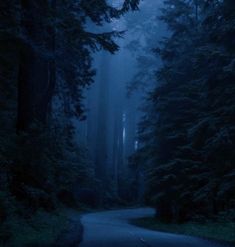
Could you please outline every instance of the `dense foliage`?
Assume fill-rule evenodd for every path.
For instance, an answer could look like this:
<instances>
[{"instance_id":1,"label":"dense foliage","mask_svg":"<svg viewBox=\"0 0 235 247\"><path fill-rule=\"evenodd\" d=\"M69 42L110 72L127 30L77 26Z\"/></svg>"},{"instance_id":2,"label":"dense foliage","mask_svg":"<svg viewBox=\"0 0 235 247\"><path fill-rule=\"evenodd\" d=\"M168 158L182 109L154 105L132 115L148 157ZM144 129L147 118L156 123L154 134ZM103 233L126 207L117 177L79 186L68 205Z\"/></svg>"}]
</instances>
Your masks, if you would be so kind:
<instances>
[{"instance_id":1,"label":"dense foliage","mask_svg":"<svg viewBox=\"0 0 235 247\"><path fill-rule=\"evenodd\" d=\"M155 207L163 220L181 222L203 215L207 217L215 215L223 211L227 211L235 208L235 168L234 163L235 133L235 121L234 117L235 103L234 99L235 89L235 52L234 48L235 32L235 2L230 0L219 1L215 0L211 1L197 0L193 1L183 0L167 0L163 9L161 19L167 24L170 31L170 36L164 39L155 50L156 56L160 55L163 65L156 74L156 85L149 95L145 108L145 116L140 125L140 135L142 146L135 156L135 161L146 168L147 178L147 184L146 197L148 202Z\"/></svg>"},{"instance_id":2,"label":"dense foliage","mask_svg":"<svg viewBox=\"0 0 235 247\"><path fill-rule=\"evenodd\" d=\"M29 215L40 208L51 211L56 208L58 200L72 204L72 194L74 188L89 187L94 187L94 173L87 154L86 148L79 146L78 142L74 140L73 121L75 117L84 119L83 90L92 83L95 72L92 66L92 53L99 50L103 49L113 53L119 49L113 38L121 36L120 32L94 33L89 31L89 25L96 25L101 26L115 18L119 18L128 11L137 9L139 0L126 0L119 9L113 7L103 0L83 0L79 1L45 0L0 1L0 107L1 111L0 122L0 220L1 226L14 213Z\"/></svg>"}]
</instances>

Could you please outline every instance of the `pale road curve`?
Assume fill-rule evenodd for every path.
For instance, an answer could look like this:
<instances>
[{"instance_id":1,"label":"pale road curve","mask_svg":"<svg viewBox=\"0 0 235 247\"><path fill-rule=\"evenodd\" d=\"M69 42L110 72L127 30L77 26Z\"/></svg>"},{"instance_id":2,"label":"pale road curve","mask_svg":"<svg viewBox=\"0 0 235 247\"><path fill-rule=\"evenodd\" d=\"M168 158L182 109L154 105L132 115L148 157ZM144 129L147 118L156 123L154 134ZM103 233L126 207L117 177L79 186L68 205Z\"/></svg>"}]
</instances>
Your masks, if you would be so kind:
<instances>
[{"instance_id":1,"label":"pale road curve","mask_svg":"<svg viewBox=\"0 0 235 247\"><path fill-rule=\"evenodd\" d=\"M83 240L79 247L220 247L224 246L224 245L211 242L211 241L189 236L166 233L153 231L145 229L129 224L129 220L136 218L149 217L154 215L154 210L149 208L141 208L137 209L133 209L117 210L86 214L82 216L81 220L84 227L84 233Z\"/></svg>"}]
</instances>

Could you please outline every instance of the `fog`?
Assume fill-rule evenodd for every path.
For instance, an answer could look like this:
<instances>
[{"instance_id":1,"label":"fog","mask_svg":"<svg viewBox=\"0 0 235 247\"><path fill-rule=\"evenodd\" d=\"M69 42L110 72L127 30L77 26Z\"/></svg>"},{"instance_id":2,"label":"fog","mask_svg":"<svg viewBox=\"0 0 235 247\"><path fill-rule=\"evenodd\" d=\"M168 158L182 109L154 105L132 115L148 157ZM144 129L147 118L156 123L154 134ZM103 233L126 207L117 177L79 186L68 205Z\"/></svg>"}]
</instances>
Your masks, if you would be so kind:
<instances>
[{"instance_id":1,"label":"fog","mask_svg":"<svg viewBox=\"0 0 235 247\"><path fill-rule=\"evenodd\" d=\"M79 246L84 247L165 246L210 247L215 246L213 241L178 234L190 235L234 243L235 239L235 117L235 0L26 0L0 0L0 246Z\"/></svg>"},{"instance_id":2,"label":"fog","mask_svg":"<svg viewBox=\"0 0 235 247\"><path fill-rule=\"evenodd\" d=\"M149 90L156 84L154 77L154 73L161 65L160 61L152 56L152 49L162 38L167 33L164 25L158 18L162 1L143 2L140 6L141 11L130 13L120 19L114 21L104 27L100 28L89 26L87 28L97 32L108 31L124 31L121 38L116 38L119 49L114 55L104 51L99 52L93 56L93 63L97 73L94 82L90 88L88 88L84 96L84 103L87 110L85 121L75 124L77 127L77 141L88 147L87 148L94 165L96 178L100 180L104 190L111 181L116 185L112 188L118 197L122 190L128 194L128 189L122 185L122 180L132 180L133 174L130 170L128 159L139 148L138 131L138 124L143 114L141 107ZM143 181L140 181L137 197L141 200L143 191ZM149 59L148 65L142 64L138 59L145 56ZM152 67L148 66L152 59L157 62L152 64ZM150 36L154 34L155 37L150 42ZM138 179L142 180L141 174ZM150 25L153 21L156 23ZM139 70L142 65L142 71ZM150 29L143 29L146 27Z\"/></svg>"}]
</instances>

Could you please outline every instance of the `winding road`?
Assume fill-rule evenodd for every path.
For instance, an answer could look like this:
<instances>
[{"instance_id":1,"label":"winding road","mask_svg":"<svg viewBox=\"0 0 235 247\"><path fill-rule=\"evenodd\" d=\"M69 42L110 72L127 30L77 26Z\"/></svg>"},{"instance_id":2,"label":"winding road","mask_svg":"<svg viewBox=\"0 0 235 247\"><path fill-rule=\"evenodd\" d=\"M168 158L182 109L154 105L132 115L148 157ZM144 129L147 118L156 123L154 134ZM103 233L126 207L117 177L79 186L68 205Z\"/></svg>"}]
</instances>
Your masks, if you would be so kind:
<instances>
[{"instance_id":1,"label":"winding road","mask_svg":"<svg viewBox=\"0 0 235 247\"><path fill-rule=\"evenodd\" d=\"M146 217L150 217L154 215L154 210L149 208L141 208L139 209L132 209L109 211L95 213L91 213L83 215L81 220L84 227L84 234L82 243L78 246L83 247L220 247L224 246L224 245L211 242L211 241L189 236L166 233L153 231L141 228L130 224L129 221L130 219Z\"/></svg>"}]
</instances>

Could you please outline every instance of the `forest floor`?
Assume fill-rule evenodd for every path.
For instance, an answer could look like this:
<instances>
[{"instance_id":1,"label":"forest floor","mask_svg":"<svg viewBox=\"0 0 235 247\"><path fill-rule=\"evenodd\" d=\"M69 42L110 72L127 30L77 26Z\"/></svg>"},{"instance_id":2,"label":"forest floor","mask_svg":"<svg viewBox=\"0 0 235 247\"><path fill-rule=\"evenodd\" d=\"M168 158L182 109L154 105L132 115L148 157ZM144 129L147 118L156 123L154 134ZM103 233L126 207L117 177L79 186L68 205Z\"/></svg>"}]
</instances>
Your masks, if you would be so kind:
<instances>
[{"instance_id":1,"label":"forest floor","mask_svg":"<svg viewBox=\"0 0 235 247\"><path fill-rule=\"evenodd\" d=\"M44 210L40 210L32 216L27 218L13 216L13 217L8 219L2 226L2 229L0 229L0 240L1 238L0 246L23 247L21 246L36 247L67 246L71 246L75 243L79 243L82 238L82 226L80 222L80 212L75 210L71 210L66 208L60 208L53 212L45 212ZM76 214L76 217L73 216Z\"/></svg>"},{"instance_id":2,"label":"forest floor","mask_svg":"<svg viewBox=\"0 0 235 247\"><path fill-rule=\"evenodd\" d=\"M230 222L219 223L209 222L207 224L191 223L183 224L179 225L175 224L164 224L157 221L154 217L154 210L146 208L114 210L91 212L87 210L82 211L69 209L62 207L51 213L47 213L44 211L39 211L34 215L28 219L16 218L9 219L0 231L0 238L5 235L11 236L10 242L6 244L0 244L0 246L23 247L21 246L34 247L67 247L71 246L90 247L111 247L153 246L170 247L168 246L187 247L202 247L227 246L224 241L235 242L235 224ZM221 242L214 242L208 239L224 240ZM196 238L192 236L201 237ZM228 246L234 246L229 244Z\"/></svg>"},{"instance_id":3,"label":"forest floor","mask_svg":"<svg viewBox=\"0 0 235 247\"><path fill-rule=\"evenodd\" d=\"M157 231L167 232L181 234L193 236L209 239L215 240L228 243L235 246L235 222L229 221L208 221L203 223L191 222L180 224L174 224L164 223L160 221L156 220L156 218L152 217L142 217L144 218L135 219L130 222L137 226Z\"/></svg>"}]
</instances>

